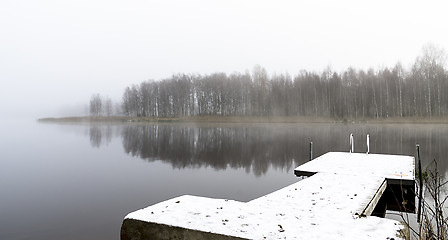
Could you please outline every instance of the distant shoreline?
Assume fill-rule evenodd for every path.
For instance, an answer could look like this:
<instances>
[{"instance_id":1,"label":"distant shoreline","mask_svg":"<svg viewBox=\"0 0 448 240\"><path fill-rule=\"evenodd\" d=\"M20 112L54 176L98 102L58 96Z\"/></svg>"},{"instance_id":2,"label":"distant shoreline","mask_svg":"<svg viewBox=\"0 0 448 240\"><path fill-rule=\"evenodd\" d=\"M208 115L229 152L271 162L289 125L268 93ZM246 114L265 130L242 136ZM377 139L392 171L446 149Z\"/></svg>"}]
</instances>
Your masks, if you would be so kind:
<instances>
[{"instance_id":1,"label":"distant shoreline","mask_svg":"<svg viewBox=\"0 0 448 240\"><path fill-rule=\"evenodd\" d=\"M129 123L138 122L142 123L146 122L155 123L233 123L342 123L365 124L381 123L394 124L448 124L448 118L383 118L361 119L339 119L316 117L265 117L243 116L228 117L210 116L183 117L179 118L167 118L145 117L110 116L100 116L96 117L92 116L75 116L71 117L51 118L44 118L38 119L39 122L60 123Z\"/></svg>"}]
</instances>

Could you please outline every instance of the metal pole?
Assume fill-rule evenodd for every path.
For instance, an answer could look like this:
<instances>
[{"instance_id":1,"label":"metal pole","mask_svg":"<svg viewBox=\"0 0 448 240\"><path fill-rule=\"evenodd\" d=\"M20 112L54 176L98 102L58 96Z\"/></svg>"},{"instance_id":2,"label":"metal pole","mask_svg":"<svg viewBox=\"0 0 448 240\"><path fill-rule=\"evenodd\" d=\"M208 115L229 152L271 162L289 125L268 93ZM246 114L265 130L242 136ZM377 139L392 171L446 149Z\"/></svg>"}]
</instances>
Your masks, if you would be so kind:
<instances>
[{"instance_id":1,"label":"metal pole","mask_svg":"<svg viewBox=\"0 0 448 240\"><path fill-rule=\"evenodd\" d=\"M422 201L423 185L423 181L421 165L420 153L419 144L416 145L417 150L418 164L419 184L419 194L418 198L419 200L418 205L417 218L417 222L420 223L421 215Z\"/></svg>"},{"instance_id":2,"label":"metal pole","mask_svg":"<svg viewBox=\"0 0 448 240\"><path fill-rule=\"evenodd\" d=\"M310 142L309 148L310 146L309 156L309 160L310 162L313 158L313 142Z\"/></svg>"},{"instance_id":3,"label":"metal pole","mask_svg":"<svg viewBox=\"0 0 448 240\"><path fill-rule=\"evenodd\" d=\"M369 134L367 134L367 152L365 153L369 154Z\"/></svg>"},{"instance_id":4,"label":"metal pole","mask_svg":"<svg viewBox=\"0 0 448 240\"><path fill-rule=\"evenodd\" d=\"M350 134L350 153L354 152L354 139L353 134Z\"/></svg>"}]
</instances>

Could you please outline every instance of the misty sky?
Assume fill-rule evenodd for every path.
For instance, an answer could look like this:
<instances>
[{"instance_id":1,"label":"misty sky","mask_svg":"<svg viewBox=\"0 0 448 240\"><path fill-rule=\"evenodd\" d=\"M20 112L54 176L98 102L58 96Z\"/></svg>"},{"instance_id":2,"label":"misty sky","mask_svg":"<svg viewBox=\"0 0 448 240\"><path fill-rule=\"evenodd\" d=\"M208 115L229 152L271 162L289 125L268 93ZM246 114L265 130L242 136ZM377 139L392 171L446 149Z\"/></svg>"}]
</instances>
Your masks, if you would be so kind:
<instances>
[{"instance_id":1,"label":"misty sky","mask_svg":"<svg viewBox=\"0 0 448 240\"><path fill-rule=\"evenodd\" d=\"M430 42L448 51L448 4L443 1L377 1L315 0L311 1L211 0L116 1L106 0L76 0L71 1L55 0L0 0L0 116L11 116L42 117L78 114L94 92L109 96L118 102L126 86L150 79L159 80L176 73L191 73L206 74L216 72L251 71L255 63L265 67L270 74L287 72L294 75L302 69L320 72L328 66L339 72L351 66L359 69L391 67L399 60L407 69L420 53L422 46Z\"/></svg>"}]
</instances>

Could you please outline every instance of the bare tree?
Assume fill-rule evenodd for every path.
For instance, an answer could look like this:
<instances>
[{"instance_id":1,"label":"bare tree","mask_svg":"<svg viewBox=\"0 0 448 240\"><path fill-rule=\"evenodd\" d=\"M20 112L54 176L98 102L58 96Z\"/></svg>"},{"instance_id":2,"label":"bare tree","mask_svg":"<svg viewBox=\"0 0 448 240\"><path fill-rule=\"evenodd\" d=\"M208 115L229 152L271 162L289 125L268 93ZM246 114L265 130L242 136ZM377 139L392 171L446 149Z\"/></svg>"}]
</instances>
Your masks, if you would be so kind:
<instances>
[{"instance_id":1,"label":"bare tree","mask_svg":"<svg viewBox=\"0 0 448 240\"><path fill-rule=\"evenodd\" d=\"M100 116L102 113L103 108L102 99L100 95L100 94L96 93L98 94L94 94L91 96L90 105L90 114L93 116Z\"/></svg>"},{"instance_id":2,"label":"bare tree","mask_svg":"<svg viewBox=\"0 0 448 240\"><path fill-rule=\"evenodd\" d=\"M113 112L113 104L112 100L108 97L105 97L104 100L104 112L106 116L112 116Z\"/></svg>"},{"instance_id":3,"label":"bare tree","mask_svg":"<svg viewBox=\"0 0 448 240\"><path fill-rule=\"evenodd\" d=\"M422 180L417 184L423 188L418 190L424 190L423 196L416 194L420 199L421 206L418 210L417 223L415 227L408 215L404 213L400 214L404 222L407 226L412 234L412 239L427 240L427 239L442 240L448 239L448 219L445 211L448 198L447 193L447 186L448 182L444 176L439 171L437 160L434 159L426 168L422 173L419 173Z\"/></svg>"},{"instance_id":4,"label":"bare tree","mask_svg":"<svg viewBox=\"0 0 448 240\"><path fill-rule=\"evenodd\" d=\"M412 74L414 74L416 78L421 80L424 84L425 92L424 92L426 108L425 112L427 116L442 115L442 98L444 98L442 89L444 89L442 85L446 85L446 77L445 68L447 61L447 55L445 51L437 47L433 44L428 44L423 47L421 56L417 57L412 70L413 70Z\"/></svg>"}]
</instances>

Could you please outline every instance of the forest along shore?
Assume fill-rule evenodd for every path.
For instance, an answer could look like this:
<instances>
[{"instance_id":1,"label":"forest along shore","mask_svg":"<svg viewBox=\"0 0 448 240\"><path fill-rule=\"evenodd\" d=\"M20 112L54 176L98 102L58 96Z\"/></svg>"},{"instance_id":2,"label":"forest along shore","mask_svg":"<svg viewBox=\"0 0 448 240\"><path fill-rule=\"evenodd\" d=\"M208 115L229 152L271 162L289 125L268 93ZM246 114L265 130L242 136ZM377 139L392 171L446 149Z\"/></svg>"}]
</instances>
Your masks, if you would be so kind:
<instances>
[{"instance_id":1,"label":"forest along shore","mask_svg":"<svg viewBox=\"0 0 448 240\"><path fill-rule=\"evenodd\" d=\"M400 124L404 123L415 124L448 124L448 118L435 117L429 118L430 117L420 118L391 118L347 119L339 119L315 117L252 117L248 116L234 117L203 116L172 118L142 117L118 116L74 116L72 117L50 118L44 118L38 119L39 122L70 123L88 123L92 122L99 123L104 122L104 123L149 122L153 122L168 123L173 122L198 123L202 122L207 123L351 123L364 124L375 123Z\"/></svg>"}]
</instances>

